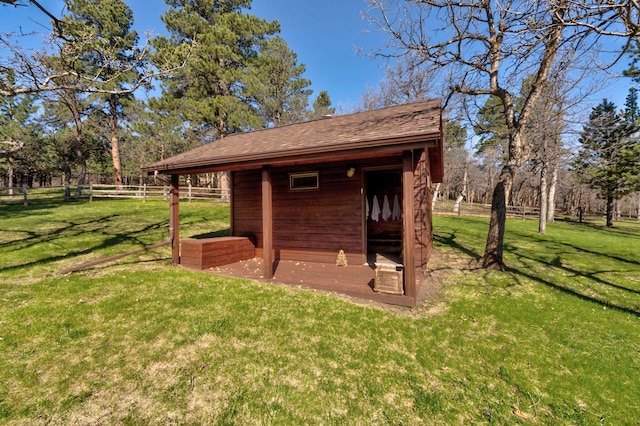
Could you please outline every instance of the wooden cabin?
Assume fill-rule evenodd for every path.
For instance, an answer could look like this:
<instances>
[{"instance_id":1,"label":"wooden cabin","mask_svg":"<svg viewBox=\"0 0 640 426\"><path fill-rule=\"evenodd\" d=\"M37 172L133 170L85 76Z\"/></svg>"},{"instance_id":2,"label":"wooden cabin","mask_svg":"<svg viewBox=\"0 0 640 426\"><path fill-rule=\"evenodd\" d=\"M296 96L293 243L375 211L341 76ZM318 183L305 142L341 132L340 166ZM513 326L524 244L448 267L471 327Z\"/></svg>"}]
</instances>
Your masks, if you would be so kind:
<instances>
[{"instance_id":1,"label":"wooden cabin","mask_svg":"<svg viewBox=\"0 0 640 426\"><path fill-rule=\"evenodd\" d=\"M217 141L145 167L146 172L170 175L172 184L170 213L173 263L200 269L208 269L253 258L261 264L260 279L287 283L285 262L293 261L297 264L323 265L323 272L306 277L302 285L326 289L390 303L412 306L416 303L418 289L432 249L431 203L432 199L432 183L441 182L443 174L443 141L440 100L430 100L302 123L230 135ZM230 172L231 201L231 237L207 240L184 240L180 251L179 226L179 176L220 171ZM320 283L321 275L333 278L330 285ZM358 279L347 278L361 274L361 285L355 290Z\"/></svg>"}]
</instances>

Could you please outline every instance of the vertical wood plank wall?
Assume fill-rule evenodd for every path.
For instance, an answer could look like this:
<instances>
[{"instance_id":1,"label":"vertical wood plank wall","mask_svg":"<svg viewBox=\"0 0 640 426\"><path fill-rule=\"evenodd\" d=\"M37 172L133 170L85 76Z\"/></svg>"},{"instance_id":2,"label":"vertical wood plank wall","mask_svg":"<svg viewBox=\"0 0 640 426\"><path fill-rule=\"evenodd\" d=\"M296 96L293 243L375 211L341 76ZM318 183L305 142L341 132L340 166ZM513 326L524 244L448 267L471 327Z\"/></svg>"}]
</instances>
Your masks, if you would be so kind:
<instances>
[{"instance_id":1,"label":"vertical wood plank wall","mask_svg":"<svg viewBox=\"0 0 640 426\"><path fill-rule=\"evenodd\" d=\"M271 168L273 235L272 242L276 259L321 262L335 262L338 251L344 250L350 264L361 264L365 258L366 242L363 238L364 210L362 193L362 168L384 166L403 165L402 156L397 155L392 157L358 161ZM233 191L232 218L234 236L254 236L256 240L256 255L263 258L262 189L262 173L260 169L234 172L232 177ZM416 266L425 266L431 249L431 198L428 160L423 149L414 153L413 167L414 235ZM289 173L300 173L319 171L319 190L299 191L289 191ZM351 179L345 173L349 167L356 167L356 173Z\"/></svg>"},{"instance_id":2,"label":"vertical wood plank wall","mask_svg":"<svg viewBox=\"0 0 640 426\"><path fill-rule=\"evenodd\" d=\"M345 174L350 163L339 162L320 165L309 165L272 169L273 243L276 259L288 259L321 262L335 262L339 250L344 250L349 263L363 264L362 220L363 212L361 193L361 171L357 169L356 174L350 178ZM263 239L261 209L260 171L248 171L234 172L234 200L233 211L234 235L239 236L255 235L256 239L257 256L262 257ZM319 171L319 190L289 191L289 173L302 173Z\"/></svg>"}]
</instances>

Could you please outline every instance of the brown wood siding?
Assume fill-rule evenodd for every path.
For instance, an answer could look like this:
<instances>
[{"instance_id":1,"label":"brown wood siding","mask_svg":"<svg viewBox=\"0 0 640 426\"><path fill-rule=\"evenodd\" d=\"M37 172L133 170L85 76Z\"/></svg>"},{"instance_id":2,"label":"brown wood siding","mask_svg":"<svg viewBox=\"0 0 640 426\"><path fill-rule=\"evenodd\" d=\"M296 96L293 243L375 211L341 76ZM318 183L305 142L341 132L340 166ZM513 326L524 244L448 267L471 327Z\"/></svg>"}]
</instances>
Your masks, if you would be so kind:
<instances>
[{"instance_id":1,"label":"brown wood siding","mask_svg":"<svg viewBox=\"0 0 640 426\"><path fill-rule=\"evenodd\" d=\"M366 242L362 239L363 229L364 204L361 189L363 185L363 168L398 166L402 164L400 156L390 158L300 166L272 169L273 207L273 255L276 260L298 260L316 262L334 262L340 249L345 250L349 264L361 264L366 258ZM256 257L263 257L262 247L261 170L247 170L233 172L233 197L232 214L234 236L253 236L256 241ZM425 154L427 150L417 150L414 154L414 171L415 257L416 268L423 272L432 249L431 208L431 182L429 176L429 162ZM319 172L319 190L289 191L289 173L315 172ZM356 174L351 178L347 177L346 170L351 166L356 167Z\"/></svg>"},{"instance_id":2,"label":"brown wood siding","mask_svg":"<svg viewBox=\"0 0 640 426\"><path fill-rule=\"evenodd\" d=\"M344 250L349 262L362 262L363 249L361 239L362 213L361 198L361 180L359 171L350 179L346 174L348 163L331 163L316 166L306 166L281 168L274 171L273 176L274 213L273 217L274 237L274 247L276 251L276 257L285 258L289 255L299 256L302 260L327 261L336 260L339 250ZM315 172L319 172L319 190L289 191L289 173Z\"/></svg>"},{"instance_id":3,"label":"brown wood siding","mask_svg":"<svg viewBox=\"0 0 640 426\"><path fill-rule=\"evenodd\" d=\"M233 223L233 236L253 236L256 240L256 247L262 247L262 218L261 205L262 201L261 192L261 170L250 170L239 172L233 172L232 181L233 202L231 214Z\"/></svg>"},{"instance_id":4,"label":"brown wood siding","mask_svg":"<svg viewBox=\"0 0 640 426\"><path fill-rule=\"evenodd\" d=\"M272 169L273 205L273 245L275 258L285 260L300 260L318 262L331 262L336 260L339 250L344 250L349 264L361 264L367 259L362 237L363 223L362 168L380 165L399 164L400 158L396 156L384 160L376 159L357 162L341 162L313 165L296 166ZM262 252L261 173L259 169L233 172L233 235L238 236L254 236L256 240L256 256L262 257ZM317 172L319 173L319 190L289 191L289 173ZM355 167L356 171L353 177L347 177L346 172L349 167Z\"/></svg>"}]
</instances>

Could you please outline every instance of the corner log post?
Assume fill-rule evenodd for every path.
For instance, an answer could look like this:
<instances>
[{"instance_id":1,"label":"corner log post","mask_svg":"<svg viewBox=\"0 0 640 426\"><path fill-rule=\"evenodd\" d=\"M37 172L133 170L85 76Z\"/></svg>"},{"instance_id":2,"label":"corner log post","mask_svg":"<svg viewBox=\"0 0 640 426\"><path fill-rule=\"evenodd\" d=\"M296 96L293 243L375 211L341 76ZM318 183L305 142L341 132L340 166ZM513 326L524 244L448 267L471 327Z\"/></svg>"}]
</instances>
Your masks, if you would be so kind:
<instances>
[{"instance_id":1,"label":"corner log post","mask_svg":"<svg viewBox=\"0 0 640 426\"><path fill-rule=\"evenodd\" d=\"M414 164L412 151L403 151L403 171L402 175L403 197L403 246L404 282L406 296L412 298L415 304L417 293L415 267L415 225L414 188Z\"/></svg>"},{"instance_id":2,"label":"corner log post","mask_svg":"<svg viewBox=\"0 0 640 426\"><path fill-rule=\"evenodd\" d=\"M271 170L269 166L264 166L262 170L262 206L263 262L263 275L265 279L273 279L273 216L272 193L272 183Z\"/></svg>"}]
</instances>

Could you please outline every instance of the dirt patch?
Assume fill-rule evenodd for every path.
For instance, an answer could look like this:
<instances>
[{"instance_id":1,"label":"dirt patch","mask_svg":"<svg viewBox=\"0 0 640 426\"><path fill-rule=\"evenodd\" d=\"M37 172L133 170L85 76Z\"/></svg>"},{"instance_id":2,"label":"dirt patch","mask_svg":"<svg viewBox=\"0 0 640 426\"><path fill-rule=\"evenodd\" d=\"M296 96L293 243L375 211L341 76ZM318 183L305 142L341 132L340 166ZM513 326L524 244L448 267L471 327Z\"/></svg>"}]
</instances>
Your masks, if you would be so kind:
<instances>
[{"instance_id":1,"label":"dirt patch","mask_svg":"<svg viewBox=\"0 0 640 426\"><path fill-rule=\"evenodd\" d=\"M418 296L418 305L434 305L442 301L442 288L446 282L451 281L452 277L462 273L462 272L477 269L477 260L455 250L434 249L431 254L429 261L428 268L423 279Z\"/></svg>"}]
</instances>

